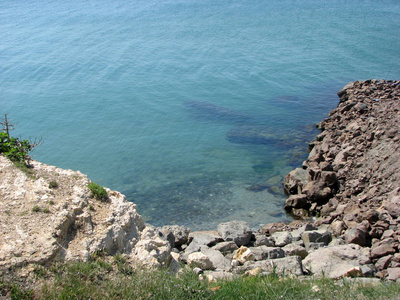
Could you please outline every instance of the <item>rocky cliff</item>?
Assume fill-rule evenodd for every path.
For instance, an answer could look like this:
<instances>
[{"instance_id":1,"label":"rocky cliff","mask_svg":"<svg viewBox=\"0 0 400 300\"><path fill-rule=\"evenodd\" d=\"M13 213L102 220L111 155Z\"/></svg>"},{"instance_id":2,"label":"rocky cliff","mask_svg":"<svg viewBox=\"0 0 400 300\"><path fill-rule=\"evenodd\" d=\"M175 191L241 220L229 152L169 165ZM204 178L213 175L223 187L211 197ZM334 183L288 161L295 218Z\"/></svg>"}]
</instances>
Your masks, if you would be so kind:
<instances>
[{"instance_id":1,"label":"rocky cliff","mask_svg":"<svg viewBox=\"0 0 400 300\"><path fill-rule=\"evenodd\" d=\"M1 230L0 241L0 269L4 270L13 267L23 266L31 263L46 264L56 261L79 260L87 261L92 255L101 252L112 254L119 253L128 255L133 259L139 259L149 263L160 264L168 262L170 246L165 240L161 239L156 230L143 222L142 217L137 213L136 205L126 200L124 194L106 189L109 197L106 201L95 200L87 186L91 182L87 177L78 171L66 170L43 164L32 160L31 174L22 171L15 167L7 158L0 156L0 226Z\"/></svg>"}]
</instances>

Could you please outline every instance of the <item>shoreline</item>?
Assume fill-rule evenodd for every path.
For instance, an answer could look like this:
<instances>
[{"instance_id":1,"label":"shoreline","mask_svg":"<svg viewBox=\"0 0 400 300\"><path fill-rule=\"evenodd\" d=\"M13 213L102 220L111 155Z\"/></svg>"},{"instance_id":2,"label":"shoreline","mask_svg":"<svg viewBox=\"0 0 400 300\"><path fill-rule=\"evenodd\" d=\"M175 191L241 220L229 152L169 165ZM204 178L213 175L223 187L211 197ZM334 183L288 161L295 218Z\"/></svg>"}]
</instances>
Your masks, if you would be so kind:
<instances>
[{"instance_id":1,"label":"shoreline","mask_svg":"<svg viewBox=\"0 0 400 300\"><path fill-rule=\"evenodd\" d=\"M314 223L299 220L291 223L271 223L257 230L251 230L247 222L233 221L219 224L216 231L192 231L187 227L175 225L158 228L145 223L137 211L136 205L127 201L124 195L107 189L108 201L99 201L93 198L87 187L90 180L81 173L50 166L34 161L35 179L30 178L16 168L4 158L0 157L1 172L0 189L3 198L1 209L4 232L0 239L0 267L5 274L9 268L18 267L25 277L30 277L29 264L48 265L57 261L89 260L92 255L100 251L112 256L118 253L127 256L130 262L137 260L152 266L165 266L178 273L183 263L211 279L232 278L243 275L271 274L305 276L314 275L332 278L353 277L368 277L393 280L400 278L400 186L400 175L397 169L400 153L400 81L389 82L368 80L350 83L339 93L340 103L320 125L323 130L310 145L311 151L303 166L289 173L284 180L284 186L289 195L285 208L297 216L304 216L310 213L319 216ZM57 188L51 188L48 183L55 180L60 184Z\"/></svg>"}]
</instances>

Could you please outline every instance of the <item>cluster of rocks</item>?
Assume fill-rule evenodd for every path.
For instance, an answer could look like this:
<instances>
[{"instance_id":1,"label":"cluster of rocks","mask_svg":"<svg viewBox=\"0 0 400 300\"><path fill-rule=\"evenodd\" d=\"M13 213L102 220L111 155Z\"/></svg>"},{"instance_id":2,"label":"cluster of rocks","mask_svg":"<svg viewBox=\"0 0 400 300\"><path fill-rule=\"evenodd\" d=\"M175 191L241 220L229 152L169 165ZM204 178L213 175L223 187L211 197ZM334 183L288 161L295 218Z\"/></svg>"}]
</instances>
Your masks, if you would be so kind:
<instances>
[{"instance_id":1,"label":"cluster of rocks","mask_svg":"<svg viewBox=\"0 0 400 300\"><path fill-rule=\"evenodd\" d=\"M398 170L400 155L400 81L367 80L349 83L338 94L340 102L337 108L330 112L330 117L317 125L322 131L310 145L309 158L303 163L302 168L298 168L289 173L284 180L284 187L289 196L284 207L295 216L302 217L310 214L320 216L314 225L329 224L333 235L349 244L354 244L370 248L372 262L379 271L376 275L382 277L390 276L395 272L400 273L399 255L400 221L400 174Z\"/></svg>"},{"instance_id":2,"label":"cluster of rocks","mask_svg":"<svg viewBox=\"0 0 400 300\"><path fill-rule=\"evenodd\" d=\"M165 226L160 229L160 234L169 240L172 248L171 254L173 259L170 266L174 271L178 270L181 262L188 264L195 271L210 280L225 278L226 279L241 275L251 276L271 274L300 276L307 275L324 276L332 278L373 276L377 270L372 261L370 249L356 244L347 244L342 240L334 237L331 226L322 225L318 228L311 224L300 221L295 221L291 224L277 223L269 224L255 232L251 231L249 225L243 221L234 221L220 224L217 231L190 232L188 228L180 226ZM400 256L396 256L394 260L400 261ZM396 279L393 275L390 279Z\"/></svg>"}]
</instances>

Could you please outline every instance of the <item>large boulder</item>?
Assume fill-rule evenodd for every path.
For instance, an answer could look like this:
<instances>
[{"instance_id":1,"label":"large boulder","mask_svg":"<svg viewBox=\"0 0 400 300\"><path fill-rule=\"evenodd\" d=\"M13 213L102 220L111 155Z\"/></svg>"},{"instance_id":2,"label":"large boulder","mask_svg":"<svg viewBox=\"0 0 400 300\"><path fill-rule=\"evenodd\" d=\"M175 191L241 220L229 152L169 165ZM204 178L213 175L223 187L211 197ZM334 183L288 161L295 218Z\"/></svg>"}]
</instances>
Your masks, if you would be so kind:
<instances>
[{"instance_id":1,"label":"large boulder","mask_svg":"<svg viewBox=\"0 0 400 300\"><path fill-rule=\"evenodd\" d=\"M289 194L302 194L302 189L309 181L310 180L309 175L307 170L300 168L296 168L287 175L284 179L283 184L285 191Z\"/></svg>"},{"instance_id":2,"label":"large boulder","mask_svg":"<svg viewBox=\"0 0 400 300\"><path fill-rule=\"evenodd\" d=\"M319 276L325 276L329 278L338 278L350 276L357 276L362 275L362 266L370 263L370 249L362 247L353 243L348 245L342 245L323 248L318 249L308 255L303 261L303 267L313 274Z\"/></svg>"},{"instance_id":3,"label":"large boulder","mask_svg":"<svg viewBox=\"0 0 400 300\"><path fill-rule=\"evenodd\" d=\"M230 222L222 223L218 225L218 232L221 237L226 241L234 241L239 247L243 245L248 245L250 242L252 234L252 232L248 223L243 221L232 221Z\"/></svg>"}]
</instances>

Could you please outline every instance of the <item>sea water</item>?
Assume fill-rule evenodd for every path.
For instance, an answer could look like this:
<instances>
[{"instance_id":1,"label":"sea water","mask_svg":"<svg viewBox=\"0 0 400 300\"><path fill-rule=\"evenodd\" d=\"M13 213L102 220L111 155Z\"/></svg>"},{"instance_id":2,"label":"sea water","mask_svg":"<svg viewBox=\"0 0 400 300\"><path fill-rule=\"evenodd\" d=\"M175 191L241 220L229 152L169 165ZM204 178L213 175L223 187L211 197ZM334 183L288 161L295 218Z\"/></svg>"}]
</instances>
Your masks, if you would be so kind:
<instances>
[{"instance_id":1,"label":"sea water","mask_svg":"<svg viewBox=\"0 0 400 300\"><path fill-rule=\"evenodd\" d=\"M196 229L214 229L218 223L235 219L247 221L253 227L276 221L290 220L283 210L285 198L281 186L282 178L307 157L307 143L319 133L312 126L327 117L330 110L336 107L338 100L336 94L347 82L371 78L400 79L400 2L396 0L313 1L279 0L246 1L242 0L175 0L61 1L5 0L0 3L0 114L7 113L17 126L13 134L25 138L42 136L44 143L32 152L33 158L48 164L81 171L98 184L123 192L129 201L135 202L146 221L154 225L179 224ZM271 138L266 141L233 141L227 138L231 131L247 126L259 129Z\"/></svg>"}]
</instances>

